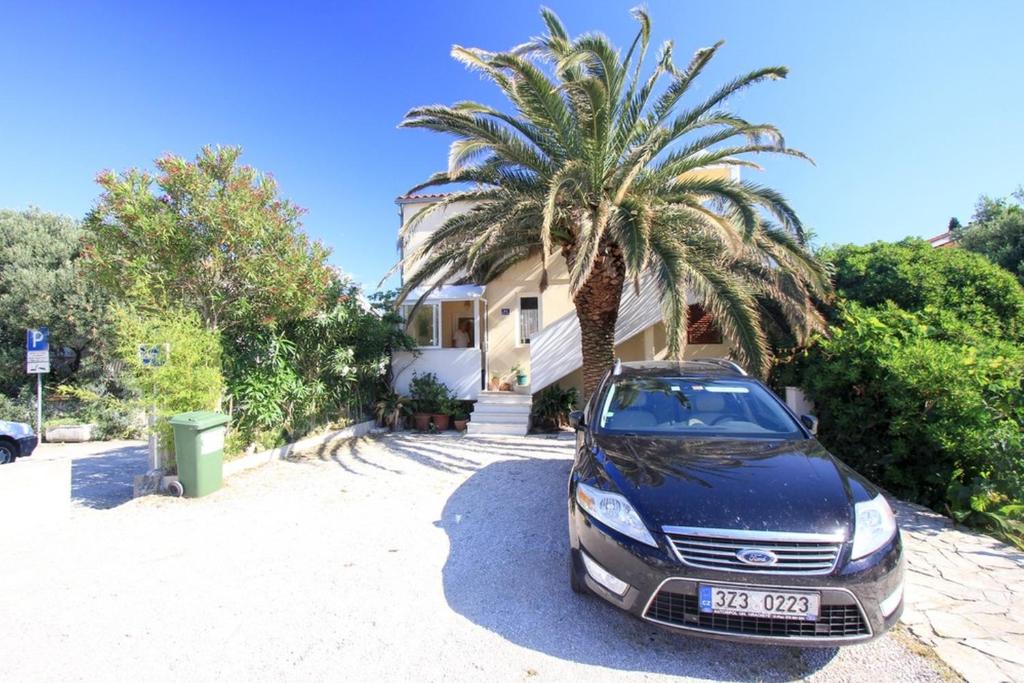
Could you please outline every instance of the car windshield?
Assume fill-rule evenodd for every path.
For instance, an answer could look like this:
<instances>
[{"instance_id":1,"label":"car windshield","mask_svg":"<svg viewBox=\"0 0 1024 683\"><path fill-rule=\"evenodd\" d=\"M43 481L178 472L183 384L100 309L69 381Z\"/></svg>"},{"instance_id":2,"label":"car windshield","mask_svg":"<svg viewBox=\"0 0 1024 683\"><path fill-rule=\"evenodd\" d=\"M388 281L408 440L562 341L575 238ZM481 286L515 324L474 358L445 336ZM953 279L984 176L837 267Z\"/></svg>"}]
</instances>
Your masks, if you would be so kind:
<instances>
[{"instance_id":1,"label":"car windshield","mask_svg":"<svg viewBox=\"0 0 1024 683\"><path fill-rule=\"evenodd\" d=\"M599 429L613 433L662 433L701 436L800 438L804 435L799 426L774 397L757 382L727 379L644 378L624 378L611 385L601 403Z\"/></svg>"}]
</instances>

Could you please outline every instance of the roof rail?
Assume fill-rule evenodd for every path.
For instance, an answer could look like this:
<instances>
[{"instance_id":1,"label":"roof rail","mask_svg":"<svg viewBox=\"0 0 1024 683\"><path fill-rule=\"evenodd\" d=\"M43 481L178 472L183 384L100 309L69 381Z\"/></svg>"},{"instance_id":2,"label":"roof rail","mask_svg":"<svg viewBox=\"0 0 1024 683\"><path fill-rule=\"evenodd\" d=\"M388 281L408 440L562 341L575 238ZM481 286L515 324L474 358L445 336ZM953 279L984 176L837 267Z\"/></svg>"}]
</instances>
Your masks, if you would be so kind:
<instances>
[{"instance_id":1,"label":"roof rail","mask_svg":"<svg viewBox=\"0 0 1024 683\"><path fill-rule=\"evenodd\" d=\"M746 376L749 374L737 363L731 360L719 358L696 358L694 361L714 364L733 371L741 375Z\"/></svg>"}]
</instances>

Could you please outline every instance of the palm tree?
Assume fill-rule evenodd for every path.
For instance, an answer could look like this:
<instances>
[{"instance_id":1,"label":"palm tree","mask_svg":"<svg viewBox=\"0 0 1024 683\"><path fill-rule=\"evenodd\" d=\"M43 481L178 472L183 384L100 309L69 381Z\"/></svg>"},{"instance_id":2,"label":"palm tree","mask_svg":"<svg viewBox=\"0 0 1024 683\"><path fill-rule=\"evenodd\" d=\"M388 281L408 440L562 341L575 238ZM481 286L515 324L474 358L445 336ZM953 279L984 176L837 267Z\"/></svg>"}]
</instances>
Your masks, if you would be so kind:
<instances>
[{"instance_id":1,"label":"palm tree","mask_svg":"<svg viewBox=\"0 0 1024 683\"><path fill-rule=\"evenodd\" d=\"M487 283L523 259L539 258L542 266L557 250L568 267L571 293L581 328L584 392L588 396L613 360L615 326L624 285L639 287L642 278L654 278L660 297L671 356L682 357L687 321L687 290L697 293L733 344L736 358L758 374L766 371L770 361L762 314L770 301L799 339L822 324L811 300L828 292L828 275L805 247L801 221L783 197L771 188L706 171L718 167L759 167L744 157L764 153L808 158L787 146L775 125L749 123L724 107L728 97L754 84L787 75L785 67L762 67L727 83L700 102L685 108L681 103L722 43L697 51L685 69L675 66L671 41L662 46L650 74L640 74L648 52L651 24L646 11L632 10L641 27L624 56L600 33L571 38L553 11L540 10L548 33L504 53L454 46L451 55L495 83L515 107L514 115L477 102L417 107L408 112L401 125L453 135L447 168L409 191L452 184L456 189L417 214L402 230L401 241L424 216L461 201L473 202L473 209L450 217L400 264L412 269L398 295L401 303L416 286L456 281ZM546 287L547 271L543 267L540 288Z\"/></svg>"}]
</instances>

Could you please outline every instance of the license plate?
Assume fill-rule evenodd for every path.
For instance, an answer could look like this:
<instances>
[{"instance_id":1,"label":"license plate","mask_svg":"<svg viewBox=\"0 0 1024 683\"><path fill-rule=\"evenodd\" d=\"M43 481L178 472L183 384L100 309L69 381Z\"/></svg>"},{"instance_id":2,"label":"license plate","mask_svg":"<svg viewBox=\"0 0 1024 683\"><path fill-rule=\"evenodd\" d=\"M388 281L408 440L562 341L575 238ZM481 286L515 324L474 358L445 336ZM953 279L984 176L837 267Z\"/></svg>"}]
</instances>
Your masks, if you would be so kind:
<instances>
[{"instance_id":1,"label":"license plate","mask_svg":"<svg viewBox=\"0 0 1024 683\"><path fill-rule=\"evenodd\" d=\"M704 613L737 615L811 621L818 620L820 597L818 593L752 589L743 587L729 587L701 584L699 588L699 610Z\"/></svg>"}]
</instances>

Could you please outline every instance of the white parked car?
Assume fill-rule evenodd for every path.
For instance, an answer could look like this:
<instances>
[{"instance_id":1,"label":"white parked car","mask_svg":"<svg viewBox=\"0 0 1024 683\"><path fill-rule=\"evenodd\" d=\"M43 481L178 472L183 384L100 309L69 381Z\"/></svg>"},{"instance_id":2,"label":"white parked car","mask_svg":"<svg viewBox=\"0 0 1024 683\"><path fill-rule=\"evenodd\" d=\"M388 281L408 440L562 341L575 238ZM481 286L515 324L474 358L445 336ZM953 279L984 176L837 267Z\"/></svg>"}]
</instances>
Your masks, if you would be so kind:
<instances>
[{"instance_id":1,"label":"white parked car","mask_svg":"<svg viewBox=\"0 0 1024 683\"><path fill-rule=\"evenodd\" d=\"M0 464L6 464L13 463L17 457L25 457L31 454L38 444L38 438L29 424L5 421L0 420Z\"/></svg>"}]
</instances>

